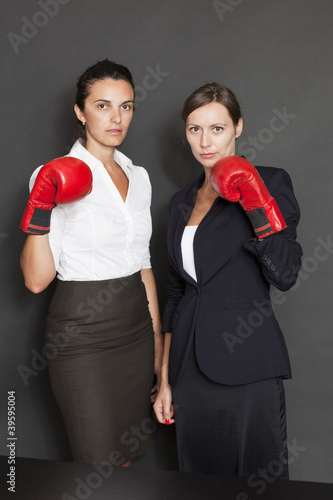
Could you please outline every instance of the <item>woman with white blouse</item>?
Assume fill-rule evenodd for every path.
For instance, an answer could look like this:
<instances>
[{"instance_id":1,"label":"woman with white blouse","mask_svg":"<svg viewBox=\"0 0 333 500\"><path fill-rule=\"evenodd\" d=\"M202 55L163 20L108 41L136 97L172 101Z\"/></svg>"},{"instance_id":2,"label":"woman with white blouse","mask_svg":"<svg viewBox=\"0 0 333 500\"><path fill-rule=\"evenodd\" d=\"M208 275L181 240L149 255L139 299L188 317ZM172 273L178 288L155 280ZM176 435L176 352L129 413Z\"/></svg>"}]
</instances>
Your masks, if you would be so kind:
<instances>
[{"instance_id":1,"label":"woman with white blouse","mask_svg":"<svg viewBox=\"0 0 333 500\"><path fill-rule=\"evenodd\" d=\"M49 230L35 232L28 228L37 226L20 224L28 234L21 256L21 265L26 285L34 293L42 292L57 276L57 286L48 312L45 348L49 363L49 370L53 391L65 421L74 461L83 462L108 462L114 465L129 465L132 459L141 454L150 446L153 425L150 404L156 388L152 388L155 369L158 387L163 346L156 287L150 261L149 244L152 229L150 212L151 186L146 170L132 164L131 160L116 149L123 142L133 116L134 98L134 85L128 69L106 59L87 69L78 80L76 101L74 109L80 124L81 135L65 159L76 159L89 166L92 174L92 189L89 194L69 203L53 205ZM30 186L31 191L40 171L40 166L31 177ZM39 210L43 217L47 211Z\"/></svg>"}]
</instances>

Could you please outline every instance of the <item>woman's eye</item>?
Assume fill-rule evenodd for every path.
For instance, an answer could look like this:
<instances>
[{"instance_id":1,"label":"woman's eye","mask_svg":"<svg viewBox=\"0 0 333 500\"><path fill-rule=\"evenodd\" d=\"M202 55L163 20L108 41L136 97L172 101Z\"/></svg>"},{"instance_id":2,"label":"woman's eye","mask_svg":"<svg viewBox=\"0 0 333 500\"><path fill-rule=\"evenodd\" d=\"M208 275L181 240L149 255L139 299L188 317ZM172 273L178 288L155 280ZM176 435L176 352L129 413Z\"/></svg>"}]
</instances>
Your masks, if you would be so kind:
<instances>
[{"instance_id":1,"label":"woman's eye","mask_svg":"<svg viewBox=\"0 0 333 500\"><path fill-rule=\"evenodd\" d=\"M224 129L222 127L218 126L215 126L213 130L217 132L222 132Z\"/></svg>"},{"instance_id":2,"label":"woman's eye","mask_svg":"<svg viewBox=\"0 0 333 500\"><path fill-rule=\"evenodd\" d=\"M101 109L107 109L107 105L103 103L102 103L98 105L98 108Z\"/></svg>"},{"instance_id":3,"label":"woman's eye","mask_svg":"<svg viewBox=\"0 0 333 500\"><path fill-rule=\"evenodd\" d=\"M199 129L198 127L191 127L190 130L191 132L196 133L200 130Z\"/></svg>"},{"instance_id":4,"label":"woman's eye","mask_svg":"<svg viewBox=\"0 0 333 500\"><path fill-rule=\"evenodd\" d=\"M131 106L127 104L124 104L122 107L123 110L127 110L126 111L131 109Z\"/></svg>"}]
</instances>

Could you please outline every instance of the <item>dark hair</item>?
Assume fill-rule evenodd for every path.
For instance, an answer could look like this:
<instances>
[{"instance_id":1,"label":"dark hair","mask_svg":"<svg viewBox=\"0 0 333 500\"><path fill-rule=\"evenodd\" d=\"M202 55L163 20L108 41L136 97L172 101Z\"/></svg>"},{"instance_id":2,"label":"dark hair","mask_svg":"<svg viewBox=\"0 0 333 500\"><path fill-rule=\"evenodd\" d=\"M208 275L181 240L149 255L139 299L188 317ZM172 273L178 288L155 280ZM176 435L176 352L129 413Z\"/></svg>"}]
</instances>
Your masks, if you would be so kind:
<instances>
[{"instance_id":1,"label":"dark hair","mask_svg":"<svg viewBox=\"0 0 333 500\"><path fill-rule=\"evenodd\" d=\"M212 102L217 102L226 107L235 127L238 124L239 120L242 116L242 114L239 103L234 93L230 89L215 82L209 83L202 86L196 90L186 99L181 115L185 123L189 115L195 110L200 107L208 104Z\"/></svg>"},{"instance_id":2,"label":"dark hair","mask_svg":"<svg viewBox=\"0 0 333 500\"><path fill-rule=\"evenodd\" d=\"M75 100L75 104L83 111L84 110L85 102L90 93L90 90L93 84L104 79L123 80L130 84L135 93L135 89L131 73L127 67L108 60L109 59L105 59L100 61L88 68L86 70L79 78L77 84L77 91ZM85 138L86 135L84 126L78 120L78 128L75 135L76 139L80 137Z\"/></svg>"}]
</instances>

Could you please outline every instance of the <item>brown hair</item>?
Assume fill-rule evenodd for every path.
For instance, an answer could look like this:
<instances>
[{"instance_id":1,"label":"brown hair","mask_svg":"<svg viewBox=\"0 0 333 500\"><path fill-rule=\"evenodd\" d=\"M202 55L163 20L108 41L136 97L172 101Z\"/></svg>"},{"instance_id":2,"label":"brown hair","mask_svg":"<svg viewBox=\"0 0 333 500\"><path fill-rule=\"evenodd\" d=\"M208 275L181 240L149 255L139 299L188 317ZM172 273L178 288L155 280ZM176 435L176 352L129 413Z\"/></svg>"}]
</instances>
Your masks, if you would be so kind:
<instances>
[{"instance_id":1,"label":"brown hair","mask_svg":"<svg viewBox=\"0 0 333 500\"><path fill-rule=\"evenodd\" d=\"M200 107L208 104L212 102L217 102L226 107L235 127L238 123L240 118L243 116L237 99L233 92L228 88L219 84L220 83L212 82L214 83L209 83L202 86L196 90L186 99L181 115L185 123L189 115L195 110Z\"/></svg>"}]
</instances>

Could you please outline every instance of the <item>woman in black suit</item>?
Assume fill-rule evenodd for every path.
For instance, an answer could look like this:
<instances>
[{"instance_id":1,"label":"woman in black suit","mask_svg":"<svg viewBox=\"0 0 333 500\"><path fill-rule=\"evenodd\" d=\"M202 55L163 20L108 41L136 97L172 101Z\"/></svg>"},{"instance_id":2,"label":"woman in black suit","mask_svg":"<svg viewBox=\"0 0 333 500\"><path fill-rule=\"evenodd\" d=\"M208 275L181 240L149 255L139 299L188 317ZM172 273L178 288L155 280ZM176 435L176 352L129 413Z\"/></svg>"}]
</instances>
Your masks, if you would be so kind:
<instances>
[{"instance_id":1,"label":"woman in black suit","mask_svg":"<svg viewBox=\"0 0 333 500\"><path fill-rule=\"evenodd\" d=\"M161 386L154 408L159 422L169 424L176 422L177 444L180 470L245 476L260 472L274 478L288 479L288 460L283 380L292 376L284 338L273 312L270 297L270 284L281 290L288 290L296 281L301 264L302 249L296 239L296 229L300 215L289 175L282 169L270 167L254 167L242 157L235 157L235 142L242 132L243 122L240 107L234 94L224 86L214 83L202 86L190 95L185 103L182 114L186 128L186 136L195 158L202 164L204 172L192 185L175 194L171 201L168 233L169 269L168 297L163 322L165 345ZM221 187L225 181L231 189L240 191L240 203L232 203ZM231 159L231 171L216 171L216 167ZM258 201L263 191L271 201L263 207ZM254 185L244 182L244 176L255 180ZM212 168L216 175L213 189L211 181Z\"/></svg>"}]
</instances>

